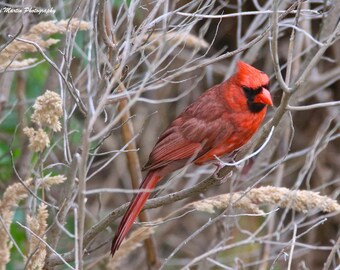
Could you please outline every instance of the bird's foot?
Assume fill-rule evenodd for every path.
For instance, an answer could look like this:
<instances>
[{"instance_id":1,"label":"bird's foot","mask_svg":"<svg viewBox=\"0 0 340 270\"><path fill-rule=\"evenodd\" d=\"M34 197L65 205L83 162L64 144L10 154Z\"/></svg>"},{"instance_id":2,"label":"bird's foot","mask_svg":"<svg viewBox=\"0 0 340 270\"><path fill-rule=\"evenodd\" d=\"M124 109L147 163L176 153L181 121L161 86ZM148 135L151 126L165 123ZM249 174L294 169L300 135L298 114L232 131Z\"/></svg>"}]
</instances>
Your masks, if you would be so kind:
<instances>
[{"instance_id":1,"label":"bird's foot","mask_svg":"<svg viewBox=\"0 0 340 270\"><path fill-rule=\"evenodd\" d=\"M232 176L233 172L231 171L226 175L224 175L220 176L219 174L220 168L221 170L224 166L224 163L220 162L214 162L216 163L212 163L216 166L216 168L213 174L214 180L215 178L218 182L219 180L219 184L223 184L224 183Z\"/></svg>"},{"instance_id":2,"label":"bird's foot","mask_svg":"<svg viewBox=\"0 0 340 270\"><path fill-rule=\"evenodd\" d=\"M216 166L215 172L214 170L213 177L217 180L221 180L225 177L223 176L219 176L218 174L220 170L220 169L224 167L223 163L219 162L215 162L212 164Z\"/></svg>"}]
</instances>

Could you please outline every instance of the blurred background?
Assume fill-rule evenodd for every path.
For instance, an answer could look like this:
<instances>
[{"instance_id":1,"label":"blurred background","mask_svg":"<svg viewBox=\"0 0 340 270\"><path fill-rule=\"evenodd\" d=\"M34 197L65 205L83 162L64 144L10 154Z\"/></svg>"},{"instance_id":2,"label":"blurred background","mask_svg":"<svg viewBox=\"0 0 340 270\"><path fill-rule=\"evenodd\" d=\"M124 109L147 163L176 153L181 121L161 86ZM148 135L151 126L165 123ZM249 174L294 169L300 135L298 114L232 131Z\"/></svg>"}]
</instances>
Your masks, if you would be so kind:
<instances>
[{"instance_id":1,"label":"blurred background","mask_svg":"<svg viewBox=\"0 0 340 270\"><path fill-rule=\"evenodd\" d=\"M265 216L252 216L244 210L229 208L214 214L182 209L188 203L213 196L269 185L296 190L314 191L338 201L340 189L339 92L340 67L339 20L340 4L336 1L262 1L258 0L160 1L116 0L98 1L33 1L0 1L0 198L9 186L21 180L42 178L47 175L65 175L67 179L63 184L46 189L31 188L31 193L13 209L13 218L7 233L8 241L17 243L10 249L10 260L3 269L24 269L29 253L30 233L15 222L26 223L26 215L34 215L40 202L36 196L59 208L67 204L64 219L54 207L48 207L47 229L44 235L56 252L47 249L43 269L69 269L60 256L78 269L221 269L336 269L339 264L339 212L325 213L315 208L305 213L272 205L261 205ZM85 238L91 227L101 223L108 214L132 198L132 178L141 182L140 168L145 164L159 135L180 112L204 91L230 77L235 71L238 60L246 62L270 75L274 106L269 109L264 124L268 129L261 129L246 147L248 154L254 151L274 122L275 130L267 146L255 157L235 168L222 184L213 185L182 200L147 210L148 219L154 227L151 251L157 262L152 264L142 241L119 258L110 259L109 246L123 211L117 214L109 225L96 230L92 238ZM36 126L31 119L34 101L48 89L59 94L63 102L62 130L57 133L45 127L51 144L42 152L33 152L22 128ZM199 167L190 166L166 179L152 197L158 197L192 187L213 174L215 168L212 164ZM85 235L83 256L77 241ZM140 228L146 222L140 222L134 228ZM308 106L322 103L319 107Z\"/></svg>"}]
</instances>

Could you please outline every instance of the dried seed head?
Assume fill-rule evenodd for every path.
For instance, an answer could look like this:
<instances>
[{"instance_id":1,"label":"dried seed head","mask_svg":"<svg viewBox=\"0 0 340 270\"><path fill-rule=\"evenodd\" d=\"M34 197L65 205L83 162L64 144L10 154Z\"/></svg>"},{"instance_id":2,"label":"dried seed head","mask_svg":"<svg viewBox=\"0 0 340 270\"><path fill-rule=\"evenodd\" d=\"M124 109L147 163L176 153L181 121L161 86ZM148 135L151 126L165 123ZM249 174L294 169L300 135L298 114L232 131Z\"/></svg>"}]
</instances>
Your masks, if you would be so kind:
<instances>
[{"instance_id":1,"label":"dried seed head","mask_svg":"<svg viewBox=\"0 0 340 270\"><path fill-rule=\"evenodd\" d=\"M22 61L23 56L22 53L27 52L37 52L37 47L24 41L33 42L43 50L44 50L55 44L57 44L60 40L52 38L45 39L45 35L46 36L54 34L59 33L63 34L69 31L73 33L77 31L85 31L91 29L91 23L74 18L70 20L52 21L44 21L32 26L30 30L26 33L19 36L23 40L14 40L0 52L0 72L6 70L14 70L18 68L26 67L32 64L32 60L28 62L23 60Z\"/></svg>"},{"instance_id":2,"label":"dried seed head","mask_svg":"<svg viewBox=\"0 0 340 270\"><path fill-rule=\"evenodd\" d=\"M24 134L29 138L29 149L36 152L41 152L47 147L50 145L50 140L47 133L42 129L40 127L37 131L32 128L25 127L23 130Z\"/></svg>"},{"instance_id":3,"label":"dried seed head","mask_svg":"<svg viewBox=\"0 0 340 270\"><path fill-rule=\"evenodd\" d=\"M66 179L67 178L63 175L58 175L54 176L47 176L42 179L39 180L40 185L46 187L53 185L55 185L63 183Z\"/></svg>"},{"instance_id":4,"label":"dried seed head","mask_svg":"<svg viewBox=\"0 0 340 270\"><path fill-rule=\"evenodd\" d=\"M108 264L106 265L106 269L110 270L113 269L117 269L125 258L133 251L137 248L141 246L143 241L148 238L154 233L154 229L150 227L141 227L132 232L130 236L125 240L123 242L119 250L115 253L114 258L109 260Z\"/></svg>"},{"instance_id":5,"label":"dried seed head","mask_svg":"<svg viewBox=\"0 0 340 270\"><path fill-rule=\"evenodd\" d=\"M27 269L42 269L45 263L46 253L46 248L45 244L41 241L36 236L32 235L29 244L29 254L31 257L27 265ZM36 216L27 216L27 224L31 231L33 232L42 239L46 241L46 237L45 233L47 228L47 220L48 216L47 205L41 204L39 208Z\"/></svg>"},{"instance_id":6,"label":"dried seed head","mask_svg":"<svg viewBox=\"0 0 340 270\"><path fill-rule=\"evenodd\" d=\"M62 105L62 101L60 95L52 91L47 90L43 95L37 98L34 105L33 104L34 112L31 118L32 121L40 126L45 125L52 129L52 130L56 132L61 130L61 125L59 119L63 114Z\"/></svg>"},{"instance_id":7,"label":"dried seed head","mask_svg":"<svg viewBox=\"0 0 340 270\"><path fill-rule=\"evenodd\" d=\"M276 205L282 208L289 208L297 211L306 213L311 210L316 209L326 212L333 212L340 211L340 205L334 200L326 196L322 196L316 192L305 190L291 190L281 187L266 186L266 187L253 188L248 193L239 192L231 194L223 194L189 204L199 211L213 213L217 210L224 210L231 205L235 208L242 209L255 214L263 214L263 211L259 207L263 204L267 204Z\"/></svg>"},{"instance_id":8,"label":"dried seed head","mask_svg":"<svg viewBox=\"0 0 340 270\"><path fill-rule=\"evenodd\" d=\"M35 25L30 29L29 33L37 35L49 35L57 33L65 33L68 31L75 32L78 30L83 31L90 30L91 28L91 22L81 21L78 19L72 19L72 20L50 21L43 21Z\"/></svg>"}]
</instances>

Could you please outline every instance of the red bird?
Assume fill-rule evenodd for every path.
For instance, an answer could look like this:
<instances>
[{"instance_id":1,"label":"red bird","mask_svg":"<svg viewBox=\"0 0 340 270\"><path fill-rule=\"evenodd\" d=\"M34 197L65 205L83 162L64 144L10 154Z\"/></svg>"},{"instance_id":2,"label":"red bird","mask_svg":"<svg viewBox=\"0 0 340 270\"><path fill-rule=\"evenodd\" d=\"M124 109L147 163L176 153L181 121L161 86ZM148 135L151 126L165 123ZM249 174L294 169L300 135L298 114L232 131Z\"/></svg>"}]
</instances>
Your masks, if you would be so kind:
<instances>
[{"instance_id":1,"label":"red bird","mask_svg":"<svg viewBox=\"0 0 340 270\"><path fill-rule=\"evenodd\" d=\"M150 155L149 160L143 169L149 171L139 188L152 190L163 177L183 167L189 163L200 165L208 161L214 160L216 156L220 157L224 155L229 154L243 146L254 134L260 125L266 113L267 105L273 105L269 88L269 79L266 74L243 62L238 62L238 71L226 81L207 90L181 113L160 136ZM128 208L120 224L112 243L111 254L114 255L136 219L150 195L150 191L144 191L135 195Z\"/></svg>"}]
</instances>

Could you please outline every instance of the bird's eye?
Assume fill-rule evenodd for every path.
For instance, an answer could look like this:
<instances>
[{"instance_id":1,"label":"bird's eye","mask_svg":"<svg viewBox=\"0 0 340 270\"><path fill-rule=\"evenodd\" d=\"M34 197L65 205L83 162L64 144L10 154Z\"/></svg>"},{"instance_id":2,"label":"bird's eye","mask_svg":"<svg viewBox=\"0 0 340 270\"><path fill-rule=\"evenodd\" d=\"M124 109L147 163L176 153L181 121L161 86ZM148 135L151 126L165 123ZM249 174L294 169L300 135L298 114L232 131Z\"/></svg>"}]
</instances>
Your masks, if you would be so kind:
<instances>
[{"instance_id":1,"label":"bird's eye","mask_svg":"<svg viewBox=\"0 0 340 270\"><path fill-rule=\"evenodd\" d=\"M262 92L262 87L259 87L253 90L254 91L254 95L256 95Z\"/></svg>"},{"instance_id":2,"label":"bird's eye","mask_svg":"<svg viewBox=\"0 0 340 270\"><path fill-rule=\"evenodd\" d=\"M254 90L251 88L244 86L242 86L243 91L247 94L249 94L249 95L253 93Z\"/></svg>"},{"instance_id":3,"label":"bird's eye","mask_svg":"<svg viewBox=\"0 0 340 270\"><path fill-rule=\"evenodd\" d=\"M243 91L248 101L252 101L256 95L257 94L259 93L255 92L258 90L256 89L251 88L244 86L242 86ZM262 90L261 88L260 91Z\"/></svg>"}]
</instances>

